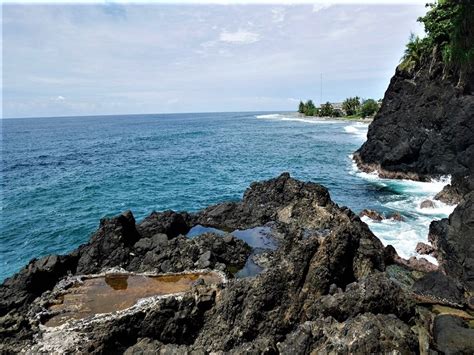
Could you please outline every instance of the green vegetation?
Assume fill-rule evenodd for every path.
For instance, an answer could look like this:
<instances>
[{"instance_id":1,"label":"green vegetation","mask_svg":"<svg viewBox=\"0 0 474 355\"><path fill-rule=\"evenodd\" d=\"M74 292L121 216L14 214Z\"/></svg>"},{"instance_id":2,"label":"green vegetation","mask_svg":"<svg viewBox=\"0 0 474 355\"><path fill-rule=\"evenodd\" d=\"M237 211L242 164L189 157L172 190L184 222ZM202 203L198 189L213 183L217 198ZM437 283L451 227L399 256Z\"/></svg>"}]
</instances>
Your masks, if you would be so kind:
<instances>
[{"instance_id":1,"label":"green vegetation","mask_svg":"<svg viewBox=\"0 0 474 355\"><path fill-rule=\"evenodd\" d=\"M374 100L373 99L369 99L364 101L363 102L360 109L360 114L363 118L374 115L377 111L379 107L378 103Z\"/></svg>"},{"instance_id":2,"label":"green vegetation","mask_svg":"<svg viewBox=\"0 0 474 355\"><path fill-rule=\"evenodd\" d=\"M437 52L441 53L443 61L448 69L456 70L459 74L460 78L460 85L463 80L464 75L474 69L474 2L471 0L439 0L435 3L426 4L430 9L425 16L418 19L424 26L426 34L425 38L420 38L412 34L408 43L399 68L406 71L413 71L424 58L429 58L433 52Z\"/></svg>"},{"instance_id":3,"label":"green vegetation","mask_svg":"<svg viewBox=\"0 0 474 355\"><path fill-rule=\"evenodd\" d=\"M357 97L352 97L348 98L343 102L342 107L348 116L356 115L360 108L360 98L356 96Z\"/></svg>"},{"instance_id":4,"label":"green vegetation","mask_svg":"<svg viewBox=\"0 0 474 355\"><path fill-rule=\"evenodd\" d=\"M348 98L341 104L333 104L329 102L324 103L318 109L314 104L312 100L309 100L305 102L300 101L298 109L298 112L307 116L332 117L342 117L350 119L358 119L373 116L378 111L381 101L382 100L376 101L372 99L362 100L357 96Z\"/></svg>"},{"instance_id":5,"label":"green vegetation","mask_svg":"<svg viewBox=\"0 0 474 355\"><path fill-rule=\"evenodd\" d=\"M420 64L421 60L425 54L427 50L426 51L426 46L423 41L419 36L415 36L412 32L409 41L407 44L401 64L399 66L400 69L410 72L416 67Z\"/></svg>"},{"instance_id":6,"label":"green vegetation","mask_svg":"<svg viewBox=\"0 0 474 355\"><path fill-rule=\"evenodd\" d=\"M312 100L309 100L305 103L304 104L301 100L300 102L298 112L302 113L307 116L313 116L316 114L317 110Z\"/></svg>"},{"instance_id":7,"label":"green vegetation","mask_svg":"<svg viewBox=\"0 0 474 355\"><path fill-rule=\"evenodd\" d=\"M325 104L321 105L320 112L320 116L323 117L332 117L333 115L334 109L330 102L326 102Z\"/></svg>"},{"instance_id":8,"label":"green vegetation","mask_svg":"<svg viewBox=\"0 0 474 355\"><path fill-rule=\"evenodd\" d=\"M300 113L304 113L305 111L305 104L301 101L300 100L298 111Z\"/></svg>"}]
</instances>

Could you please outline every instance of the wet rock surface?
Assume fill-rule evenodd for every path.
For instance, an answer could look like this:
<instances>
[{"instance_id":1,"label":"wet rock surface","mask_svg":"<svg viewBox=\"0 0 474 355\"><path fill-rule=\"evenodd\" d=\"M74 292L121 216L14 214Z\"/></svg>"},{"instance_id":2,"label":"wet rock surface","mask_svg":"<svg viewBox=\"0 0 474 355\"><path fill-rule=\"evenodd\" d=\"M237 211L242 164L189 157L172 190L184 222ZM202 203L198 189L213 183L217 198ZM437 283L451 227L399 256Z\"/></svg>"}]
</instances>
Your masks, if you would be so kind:
<instances>
[{"instance_id":1,"label":"wet rock surface","mask_svg":"<svg viewBox=\"0 0 474 355\"><path fill-rule=\"evenodd\" d=\"M363 217L365 216L375 221L382 221L384 218L381 214L376 211L368 209L364 209L359 213L359 217Z\"/></svg>"},{"instance_id":2,"label":"wet rock surface","mask_svg":"<svg viewBox=\"0 0 474 355\"><path fill-rule=\"evenodd\" d=\"M0 287L0 351L62 352L146 354L151 352L174 353L245 352L262 353L307 353L320 351L345 353L388 352L417 353L422 333L416 330L420 321L415 292L428 274L394 263L396 253L390 253L355 214L331 201L327 189L317 184L297 181L285 173L275 179L252 184L245 193L242 201L215 205L195 214L168 212L154 213L137 225L130 211L112 219L104 219L89 242L66 256L52 256L33 261ZM103 272L117 267L125 273L154 273L192 271L201 268L220 270L230 278L224 283L193 282L178 296L147 298L128 308L50 327L41 324L43 311L56 299L56 289L68 289L67 279ZM276 241L275 247L258 254L246 243L228 232L250 230L270 225ZM469 232L463 221L471 215L465 211L472 206L465 203L457 213L461 222L454 218L447 228L449 240L463 240L463 235ZM259 274L244 278L231 278L250 261L261 264L263 269ZM457 297L462 297L470 275L463 265L451 277L458 275L462 281ZM218 233L208 230L191 238L184 235L198 225L223 231ZM437 343L427 342L429 349L441 349L446 336L441 323ZM426 335L432 330L427 323Z\"/></svg>"},{"instance_id":3,"label":"wet rock surface","mask_svg":"<svg viewBox=\"0 0 474 355\"><path fill-rule=\"evenodd\" d=\"M434 202L433 201L428 199L429 200L425 200L420 203L420 208L424 209L425 208L435 208L436 206Z\"/></svg>"}]
</instances>

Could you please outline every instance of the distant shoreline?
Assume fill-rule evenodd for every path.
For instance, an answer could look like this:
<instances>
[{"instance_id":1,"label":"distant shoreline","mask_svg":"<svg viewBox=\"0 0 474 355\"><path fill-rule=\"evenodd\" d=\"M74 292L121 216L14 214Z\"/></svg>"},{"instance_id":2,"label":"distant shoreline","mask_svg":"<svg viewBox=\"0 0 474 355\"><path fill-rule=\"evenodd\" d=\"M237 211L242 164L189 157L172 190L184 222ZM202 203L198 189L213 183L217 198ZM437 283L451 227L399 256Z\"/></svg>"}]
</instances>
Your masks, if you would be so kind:
<instances>
[{"instance_id":1,"label":"distant shoreline","mask_svg":"<svg viewBox=\"0 0 474 355\"><path fill-rule=\"evenodd\" d=\"M370 123L372 122L374 117L361 118L341 117L332 117L328 116L324 117L314 116L307 116L303 114L297 113L295 113L295 117L307 119L313 119L316 121L344 121L355 122L366 123Z\"/></svg>"}]
</instances>

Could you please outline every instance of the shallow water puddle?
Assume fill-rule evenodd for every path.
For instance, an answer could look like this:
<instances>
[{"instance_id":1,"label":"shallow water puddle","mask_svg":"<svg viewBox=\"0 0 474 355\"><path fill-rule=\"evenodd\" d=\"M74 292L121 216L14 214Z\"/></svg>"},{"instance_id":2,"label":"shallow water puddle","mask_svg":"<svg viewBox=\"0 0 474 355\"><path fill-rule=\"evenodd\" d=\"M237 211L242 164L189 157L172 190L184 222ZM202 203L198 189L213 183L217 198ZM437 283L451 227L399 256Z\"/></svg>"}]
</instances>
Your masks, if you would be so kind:
<instances>
[{"instance_id":1,"label":"shallow water puddle","mask_svg":"<svg viewBox=\"0 0 474 355\"><path fill-rule=\"evenodd\" d=\"M206 227L198 224L191 228L189 231L186 235L186 237L191 238L192 238L196 237L205 233L214 233L218 235L224 235L227 233L223 231L222 230L210 227Z\"/></svg>"},{"instance_id":2,"label":"shallow water puddle","mask_svg":"<svg viewBox=\"0 0 474 355\"><path fill-rule=\"evenodd\" d=\"M252 255L250 255L247 260L243 268L234 274L236 278L243 278L252 277L257 275L261 273L264 269L260 266L255 263L252 258Z\"/></svg>"},{"instance_id":3,"label":"shallow water puddle","mask_svg":"<svg viewBox=\"0 0 474 355\"><path fill-rule=\"evenodd\" d=\"M250 255L242 269L233 272L236 278L243 278L256 276L261 273L264 269L252 260L252 256L270 250L277 250L278 245L272 233L272 228L268 226L260 226L244 230L234 230L231 234L237 238L244 241L253 248L252 254ZM205 233L214 233L223 236L228 233L226 232L215 228L202 226L203 225L196 225L188 232L187 237L192 238L196 237Z\"/></svg>"},{"instance_id":4,"label":"shallow water puddle","mask_svg":"<svg viewBox=\"0 0 474 355\"><path fill-rule=\"evenodd\" d=\"M253 248L267 249L274 250L277 248L277 244L275 240L272 236L272 232L271 227L265 226L261 226L253 228L244 230L236 230L230 233L237 238L244 241ZM190 229L186 236L189 238L193 238L206 233L214 233L220 235L229 234L224 231L215 228L202 226L203 225L196 225Z\"/></svg>"},{"instance_id":5,"label":"shallow water puddle","mask_svg":"<svg viewBox=\"0 0 474 355\"><path fill-rule=\"evenodd\" d=\"M234 230L231 234L240 239L244 241L253 248L257 248L275 250L277 246L276 242L272 236L272 232L270 227L262 226L264 227L257 227L245 230Z\"/></svg>"},{"instance_id":6,"label":"shallow water puddle","mask_svg":"<svg viewBox=\"0 0 474 355\"><path fill-rule=\"evenodd\" d=\"M48 320L45 325L51 327L58 326L72 319L78 320L101 313L109 313L126 309L134 305L141 299L153 296L166 295L188 291L197 280L201 279L207 284L216 284L224 282L222 278L218 273L211 272L207 273L194 273L152 276L129 274L115 274L85 279L81 284L72 287L58 299L58 303L48 307L51 312L61 312Z\"/></svg>"},{"instance_id":7,"label":"shallow water puddle","mask_svg":"<svg viewBox=\"0 0 474 355\"><path fill-rule=\"evenodd\" d=\"M186 236L189 238L194 238L205 233L214 233L223 236L227 234L231 234L235 237L242 240L252 247L252 253L248 258L243 268L232 272L236 278L240 278L256 276L262 272L264 268L258 265L252 260L254 255L266 252L269 250L275 250L278 248L278 244L273 235L271 226L267 225L243 230L237 229L230 233L227 233L222 230L216 228L208 227L198 224L191 228Z\"/></svg>"}]
</instances>

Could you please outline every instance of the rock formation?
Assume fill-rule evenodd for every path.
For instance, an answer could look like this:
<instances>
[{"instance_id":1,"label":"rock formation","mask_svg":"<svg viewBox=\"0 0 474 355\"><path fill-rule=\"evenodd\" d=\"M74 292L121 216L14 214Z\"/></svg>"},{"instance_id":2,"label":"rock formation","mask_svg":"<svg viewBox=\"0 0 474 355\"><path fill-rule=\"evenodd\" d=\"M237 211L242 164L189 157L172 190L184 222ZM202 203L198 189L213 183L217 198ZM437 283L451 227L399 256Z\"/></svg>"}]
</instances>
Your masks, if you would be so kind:
<instances>
[{"instance_id":1,"label":"rock formation","mask_svg":"<svg viewBox=\"0 0 474 355\"><path fill-rule=\"evenodd\" d=\"M153 213L137 225L130 211L112 219L103 220L90 241L68 255L47 257L33 261L17 274L6 280L0 289L0 352L29 351L35 353L43 351L140 354L159 351L166 353L208 352L304 353L319 352L358 353L395 352L408 353L449 348L445 341L453 336L445 327L451 323L418 302L421 296L418 280L427 275L393 263L395 253L385 248L360 219L348 209L332 203L327 189L317 184L296 181L286 173L275 179L252 184L245 193L242 201L215 205L195 214L169 212ZM204 267L221 270L229 276L228 282L210 286L200 282L180 296L160 298L137 307L132 311L67 323L60 327L44 327L45 310L51 302L51 295L66 285L64 281L76 275L96 273L119 267L130 272L176 272ZM237 268L242 268L251 252L250 247L230 234L222 235L207 233L191 239L182 236L197 224L228 231L261 226L270 223L278 236L278 248L269 255L264 272L252 277L231 278ZM472 217L472 204L458 206L458 217L463 221ZM455 217L452 222L452 238L469 232ZM470 273L461 266L457 275L468 282ZM433 323L437 342L430 340ZM464 307L465 300L461 298L462 305L449 303L455 307ZM466 327L464 323L456 318L457 326ZM462 349L472 349L467 342Z\"/></svg>"},{"instance_id":2,"label":"rock formation","mask_svg":"<svg viewBox=\"0 0 474 355\"><path fill-rule=\"evenodd\" d=\"M367 140L353 156L359 168L367 172L378 171L381 177L410 179L423 181L451 174L451 182L434 198L449 204L459 204L447 220L432 221L428 238L433 246L419 245L416 250L436 256L440 268L426 273L415 280L405 280L411 287L415 299L426 304L437 303L458 308L473 309L474 281L474 114L474 64L468 54L473 51L474 32L471 24L474 17L474 9L470 0L440 2L423 20L427 34L425 39L414 41L406 52L409 58L413 49L418 44L419 56L408 66L400 65L391 80L380 109L369 127ZM444 353L472 353L474 334L472 327L472 312L467 314L451 311L432 318L433 331L432 338L435 349ZM446 52L456 47L458 57L447 59ZM421 204L420 208L433 208L435 203L428 200ZM471 329L466 321L471 321Z\"/></svg>"},{"instance_id":3,"label":"rock formation","mask_svg":"<svg viewBox=\"0 0 474 355\"><path fill-rule=\"evenodd\" d=\"M459 74L447 70L441 59L441 53L435 50L432 56L425 58L412 72L398 68L391 80L379 111L370 125L366 141L353 156L359 167L365 171L378 171L382 178L405 178L417 180L425 180L445 175L452 175L452 183L437 197L448 203L458 203L464 194L474 189L474 72L466 75L467 86L461 91L457 86Z\"/></svg>"}]
</instances>

